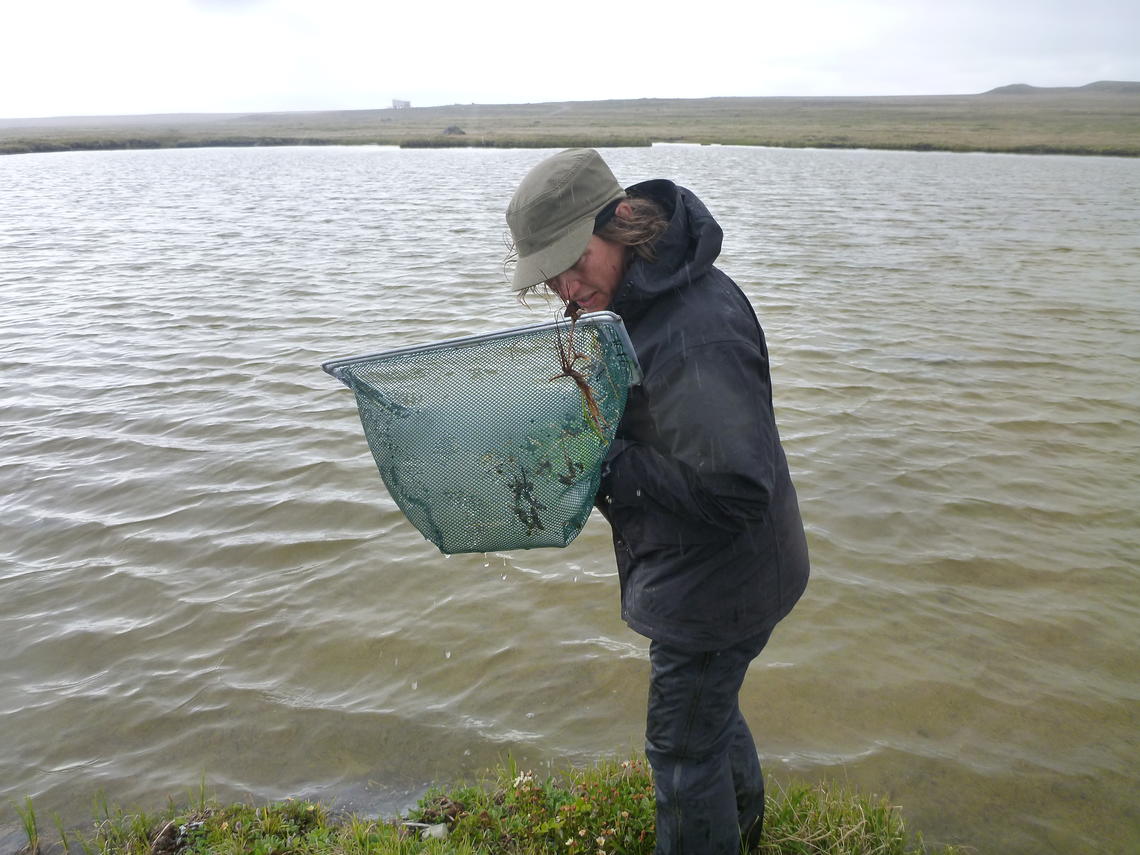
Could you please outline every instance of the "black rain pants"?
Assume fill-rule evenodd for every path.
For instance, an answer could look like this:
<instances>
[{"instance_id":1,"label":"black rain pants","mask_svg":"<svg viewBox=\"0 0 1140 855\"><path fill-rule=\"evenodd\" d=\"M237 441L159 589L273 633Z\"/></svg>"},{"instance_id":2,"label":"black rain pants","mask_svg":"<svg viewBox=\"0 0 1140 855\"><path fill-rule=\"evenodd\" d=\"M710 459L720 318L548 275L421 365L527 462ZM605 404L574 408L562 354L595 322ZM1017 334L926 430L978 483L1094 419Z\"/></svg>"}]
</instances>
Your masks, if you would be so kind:
<instances>
[{"instance_id":1,"label":"black rain pants","mask_svg":"<svg viewBox=\"0 0 1140 855\"><path fill-rule=\"evenodd\" d=\"M750 662L760 653L770 637L770 632L725 649L705 652L690 652L653 641L650 646L651 673L645 748L655 778L657 838L656 855L739 855L743 846L750 848L760 840L764 809L764 783L754 741L739 708L738 695Z\"/></svg>"}]
</instances>

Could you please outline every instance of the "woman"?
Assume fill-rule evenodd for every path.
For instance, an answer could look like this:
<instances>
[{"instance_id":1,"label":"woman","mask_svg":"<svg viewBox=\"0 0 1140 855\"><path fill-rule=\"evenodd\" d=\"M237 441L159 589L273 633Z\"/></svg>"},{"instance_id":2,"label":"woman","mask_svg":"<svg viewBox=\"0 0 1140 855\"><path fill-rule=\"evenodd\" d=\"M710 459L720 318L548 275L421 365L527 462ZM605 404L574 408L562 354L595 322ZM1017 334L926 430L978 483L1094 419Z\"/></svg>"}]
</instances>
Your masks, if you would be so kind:
<instances>
[{"instance_id":1,"label":"woman","mask_svg":"<svg viewBox=\"0 0 1140 855\"><path fill-rule=\"evenodd\" d=\"M633 390L606 461L596 505L611 524L620 582L623 620L650 640L651 673L645 746L657 789L657 853L735 853L758 842L763 824L764 788L756 749L737 702L747 667L803 592L809 573L806 543L797 501L775 423L765 336L744 293L715 264L723 233L707 209L690 191L662 179L622 188L596 151L574 148L546 159L525 176L508 207L507 219L514 241L513 287L521 294L544 288L562 298L571 313L609 309L623 317L645 377Z\"/></svg>"}]
</instances>

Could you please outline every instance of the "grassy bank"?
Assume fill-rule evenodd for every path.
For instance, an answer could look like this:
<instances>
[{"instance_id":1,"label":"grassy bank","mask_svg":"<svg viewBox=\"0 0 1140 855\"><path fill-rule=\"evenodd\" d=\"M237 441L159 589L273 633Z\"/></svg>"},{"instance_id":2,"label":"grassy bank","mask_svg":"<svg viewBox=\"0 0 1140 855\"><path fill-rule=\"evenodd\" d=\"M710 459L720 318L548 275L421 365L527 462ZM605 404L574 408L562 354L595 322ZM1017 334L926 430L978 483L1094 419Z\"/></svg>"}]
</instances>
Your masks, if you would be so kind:
<instances>
[{"instance_id":1,"label":"grassy bank","mask_svg":"<svg viewBox=\"0 0 1140 855\"><path fill-rule=\"evenodd\" d=\"M0 154L76 150L223 146L370 144L374 145L522 147L627 146L666 142L804 147L1047 153L1140 156L1140 84L1094 84L1074 89L1017 89L975 95L907 97L649 99L507 105L458 105L422 108L283 113L175 115L39 119L0 119Z\"/></svg>"},{"instance_id":2,"label":"grassy bank","mask_svg":"<svg viewBox=\"0 0 1140 855\"><path fill-rule=\"evenodd\" d=\"M318 804L295 800L263 806L215 804L200 794L191 805L150 816L102 807L90 830L84 833L57 828L55 836L45 834L30 802L19 810L28 838L28 853L82 852L88 855L172 855L409 855L427 853L455 855L564 853L579 855L651 855L654 846L652 781L643 759L634 759L540 779L507 763L482 785L429 791L407 816L384 821L336 813ZM885 801L818 786L784 789L768 795L764 841L759 851L765 855L880 855L934 852L955 855L961 849L925 847L920 837L907 835L898 810Z\"/></svg>"}]
</instances>

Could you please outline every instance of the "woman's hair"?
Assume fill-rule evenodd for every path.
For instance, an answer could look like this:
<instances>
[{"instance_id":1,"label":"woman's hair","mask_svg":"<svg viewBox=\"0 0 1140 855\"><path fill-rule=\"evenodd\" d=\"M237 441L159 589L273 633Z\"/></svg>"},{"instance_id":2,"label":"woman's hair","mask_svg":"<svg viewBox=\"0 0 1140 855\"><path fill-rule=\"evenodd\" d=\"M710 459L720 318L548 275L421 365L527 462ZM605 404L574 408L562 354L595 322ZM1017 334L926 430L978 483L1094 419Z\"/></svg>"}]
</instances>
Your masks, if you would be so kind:
<instances>
[{"instance_id":1,"label":"woman's hair","mask_svg":"<svg viewBox=\"0 0 1140 855\"><path fill-rule=\"evenodd\" d=\"M628 195L617 203L628 205L630 210L624 216L616 214L611 217L599 228L595 229L594 234L603 239L627 247L626 262L627 267L636 257L651 263L655 260L653 245L669 225L669 218L660 203L648 197ZM527 296L550 292L542 281L518 293L519 300L525 304ZM508 253L503 267L509 273L510 268L518 259L517 249L508 238Z\"/></svg>"},{"instance_id":2,"label":"woman's hair","mask_svg":"<svg viewBox=\"0 0 1140 855\"><path fill-rule=\"evenodd\" d=\"M669 222L661 205L650 197L628 196L623 201L631 209L625 216L615 215L599 229L594 232L600 238L628 247L632 253L650 263L656 259L652 246L668 226Z\"/></svg>"}]
</instances>

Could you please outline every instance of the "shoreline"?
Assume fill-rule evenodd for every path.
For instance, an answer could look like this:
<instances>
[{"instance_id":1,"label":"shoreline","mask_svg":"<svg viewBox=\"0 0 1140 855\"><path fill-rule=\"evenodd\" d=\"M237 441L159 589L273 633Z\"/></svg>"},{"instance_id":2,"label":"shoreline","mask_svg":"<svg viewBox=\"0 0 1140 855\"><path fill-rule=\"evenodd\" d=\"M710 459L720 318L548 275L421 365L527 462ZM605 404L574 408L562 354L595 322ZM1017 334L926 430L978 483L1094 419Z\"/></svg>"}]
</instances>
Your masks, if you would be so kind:
<instances>
[{"instance_id":1,"label":"shoreline","mask_svg":"<svg viewBox=\"0 0 1140 855\"><path fill-rule=\"evenodd\" d=\"M413 140L401 143L303 139L229 139L171 142L142 139L110 144L77 142L68 144L47 143L12 146L0 145L0 155L41 154L101 151L149 151L179 149L224 148L367 146L406 149L487 148L504 149L560 149L580 147L601 148L651 147L658 144L667 144L820 150L888 151L931 153L1035 155L1140 158L1140 148L1100 149L1088 147L1035 145L976 148L958 145L919 144L902 146L885 143L878 144L796 143L763 141L755 142L721 142L689 143L672 140L653 140L633 142L571 138L567 140L529 143L472 142L452 143Z\"/></svg>"},{"instance_id":2,"label":"shoreline","mask_svg":"<svg viewBox=\"0 0 1140 855\"><path fill-rule=\"evenodd\" d=\"M254 852L275 855L303 852L313 855L407 855L448 852L478 855L506 852L533 855L555 851L576 855L652 855L655 842L655 797L651 773L643 755L624 761L602 761L589 768L571 769L541 777L508 759L487 773L481 782L430 788L408 813L386 818L355 814L300 798L268 803L241 802L225 806L206 794L204 781L188 803L155 813L127 811L97 799L95 817L86 829L68 829L56 818L54 830L45 829L31 797L15 807L25 842L18 855L79 851L109 855L197 855ZM883 796L860 793L838 785L786 785L768 782L763 836L757 855L793 855L807 851L846 855L874 852L884 855L960 855L968 850L956 844L927 844L921 833L906 828L901 809Z\"/></svg>"},{"instance_id":3,"label":"shoreline","mask_svg":"<svg viewBox=\"0 0 1140 855\"><path fill-rule=\"evenodd\" d=\"M718 144L786 148L857 149L1140 157L1140 83L1117 90L1091 88L969 95L862 97L653 99L499 105L455 105L442 107L280 113L208 114L0 119L0 154L213 147L383 145L407 148L540 148L649 146L654 143Z\"/></svg>"}]
</instances>

